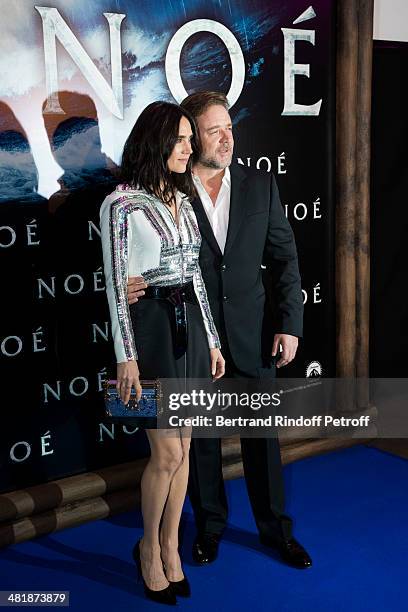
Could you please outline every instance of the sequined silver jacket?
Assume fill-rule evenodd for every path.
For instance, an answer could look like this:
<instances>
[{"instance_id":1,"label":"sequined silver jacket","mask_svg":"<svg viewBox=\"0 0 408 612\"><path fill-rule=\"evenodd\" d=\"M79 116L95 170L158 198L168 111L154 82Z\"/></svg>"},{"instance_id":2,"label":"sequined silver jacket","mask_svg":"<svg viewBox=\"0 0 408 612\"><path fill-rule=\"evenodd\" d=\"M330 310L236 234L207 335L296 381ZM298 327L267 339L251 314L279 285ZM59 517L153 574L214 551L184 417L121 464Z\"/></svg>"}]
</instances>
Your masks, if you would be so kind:
<instances>
[{"instance_id":1,"label":"sequined silver jacket","mask_svg":"<svg viewBox=\"0 0 408 612\"><path fill-rule=\"evenodd\" d=\"M102 203L100 211L100 220L106 290L108 299L116 357L118 362L137 359L137 340L134 336L131 321L127 296L127 284L129 276L143 276L147 284L159 286L178 285L192 281L201 310L210 348L220 348L219 337L212 318L206 291L198 261L201 239L195 214L190 203L186 197L178 193L179 224L178 228L169 208L155 197L148 194L144 191L131 189L120 184Z\"/></svg>"}]
</instances>

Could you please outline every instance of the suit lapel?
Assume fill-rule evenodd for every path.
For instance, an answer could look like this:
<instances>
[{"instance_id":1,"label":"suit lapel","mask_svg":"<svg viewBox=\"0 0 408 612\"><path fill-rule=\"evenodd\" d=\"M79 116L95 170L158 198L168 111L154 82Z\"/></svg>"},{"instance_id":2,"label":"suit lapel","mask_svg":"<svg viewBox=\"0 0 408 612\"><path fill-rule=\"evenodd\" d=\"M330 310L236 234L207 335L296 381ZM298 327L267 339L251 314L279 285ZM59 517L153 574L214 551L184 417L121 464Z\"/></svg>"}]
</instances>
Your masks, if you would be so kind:
<instances>
[{"instance_id":1,"label":"suit lapel","mask_svg":"<svg viewBox=\"0 0 408 612\"><path fill-rule=\"evenodd\" d=\"M199 197L195 197L191 202L194 211L196 215L199 226L199 230L202 235L207 241L210 246L217 254L221 256L222 254L217 241L215 237L207 216L201 201Z\"/></svg>"},{"instance_id":2,"label":"suit lapel","mask_svg":"<svg viewBox=\"0 0 408 612\"><path fill-rule=\"evenodd\" d=\"M231 189L230 208L228 229L226 243L224 251L225 255L230 250L246 213L246 191L245 172L238 166L233 166L230 168L231 176Z\"/></svg>"}]
</instances>

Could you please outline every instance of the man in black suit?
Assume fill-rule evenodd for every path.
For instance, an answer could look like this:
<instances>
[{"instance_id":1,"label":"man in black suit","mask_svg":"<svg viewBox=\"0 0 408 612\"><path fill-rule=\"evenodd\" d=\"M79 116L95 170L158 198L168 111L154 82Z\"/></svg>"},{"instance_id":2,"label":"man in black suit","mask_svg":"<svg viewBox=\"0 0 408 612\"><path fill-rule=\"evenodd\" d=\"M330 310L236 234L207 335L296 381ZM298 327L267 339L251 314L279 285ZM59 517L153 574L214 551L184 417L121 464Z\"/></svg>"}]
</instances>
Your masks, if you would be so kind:
<instances>
[{"instance_id":1,"label":"man in black suit","mask_svg":"<svg viewBox=\"0 0 408 612\"><path fill-rule=\"evenodd\" d=\"M222 349L226 362L226 377L257 379L275 377L275 369L287 365L295 356L299 338L302 334L303 304L296 248L293 233L283 211L275 178L272 174L248 174L239 166L230 167L233 151L232 125L225 94L214 92L198 92L185 99L181 105L193 115L198 127L200 151L193 168L193 177L199 197L192 202L202 236L200 265L215 323L220 336ZM279 443L277 438L242 438L241 445L244 472L250 501L262 543L278 550L284 560L293 567L304 568L311 566L311 560L305 549L292 537L292 521L284 512L284 491ZM200 564L212 562L217 557L219 541L227 521L227 504L222 474L221 442L219 438L193 438L190 453L190 471L189 494L196 520L197 535L193 548L193 558ZM130 280L128 300L132 303L143 294L143 278ZM272 295L274 307L267 298L267 291ZM267 266L264 275L260 265Z\"/></svg>"}]
</instances>

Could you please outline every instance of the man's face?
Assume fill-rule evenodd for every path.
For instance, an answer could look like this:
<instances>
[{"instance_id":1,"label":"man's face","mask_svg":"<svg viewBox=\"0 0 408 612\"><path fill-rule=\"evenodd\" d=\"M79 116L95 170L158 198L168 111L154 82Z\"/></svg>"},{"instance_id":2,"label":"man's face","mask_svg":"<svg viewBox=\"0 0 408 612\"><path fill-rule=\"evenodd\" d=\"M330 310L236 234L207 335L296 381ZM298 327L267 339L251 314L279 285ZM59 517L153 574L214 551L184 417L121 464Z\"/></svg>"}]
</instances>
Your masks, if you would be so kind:
<instances>
[{"instance_id":1,"label":"man's face","mask_svg":"<svg viewBox=\"0 0 408 612\"><path fill-rule=\"evenodd\" d=\"M224 169L231 164L233 151L234 142L232 132L232 124L230 116L227 110L221 105L212 105L206 111L196 118L197 125L201 144L201 154L199 160L199 164L207 168Z\"/></svg>"}]
</instances>

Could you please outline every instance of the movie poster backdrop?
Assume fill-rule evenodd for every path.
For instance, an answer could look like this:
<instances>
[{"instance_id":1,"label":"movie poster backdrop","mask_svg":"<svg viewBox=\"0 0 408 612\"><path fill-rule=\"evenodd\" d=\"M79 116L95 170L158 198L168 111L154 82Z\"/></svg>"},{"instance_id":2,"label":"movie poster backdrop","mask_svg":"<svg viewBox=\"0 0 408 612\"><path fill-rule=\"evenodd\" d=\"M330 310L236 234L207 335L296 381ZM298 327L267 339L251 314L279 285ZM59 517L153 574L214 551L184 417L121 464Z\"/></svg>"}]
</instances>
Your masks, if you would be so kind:
<instances>
[{"instance_id":1,"label":"movie poster backdrop","mask_svg":"<svg viewBox=\"0 0 408 612\"><path fill-rule=\"evenodd\" d=\"M29 0L2 6L0 68L0 243L2 286L0 343L2 415L0 461L0 491L8 491L144 456L148 450L144 432L104 422L102 382L116 373L104 282L98 211L103 198L114 188L123 145L138 115L148 103L158 99L180 102L187 94L206 88L227 93L234 125L235 148L233 163L276 174L284 209L295 233L300 261L305 309L305 330L296 361L279 372L285 377L334 376L334 335L333 229L334 3L330 0L222 0L151 0L139 4L128 0L52 1L46 7Z\"/></svg>"}]
</instances>

